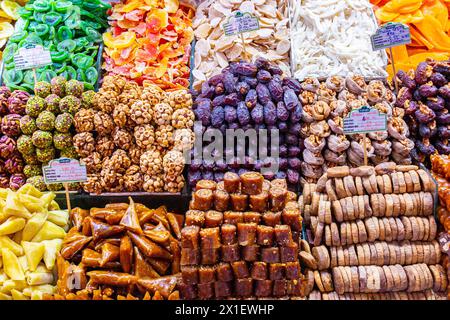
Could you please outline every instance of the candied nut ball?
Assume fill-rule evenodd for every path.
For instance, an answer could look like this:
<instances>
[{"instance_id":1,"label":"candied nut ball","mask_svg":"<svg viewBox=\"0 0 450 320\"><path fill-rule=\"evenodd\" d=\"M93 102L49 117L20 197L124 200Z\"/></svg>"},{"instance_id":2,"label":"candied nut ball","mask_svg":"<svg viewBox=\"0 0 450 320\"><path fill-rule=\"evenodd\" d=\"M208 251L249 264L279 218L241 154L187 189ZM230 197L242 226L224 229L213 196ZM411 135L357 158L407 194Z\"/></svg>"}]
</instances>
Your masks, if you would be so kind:
<instances>
[{"instance_id":1,"label":"candied nut ball","mask_svg":"<svg viewBox=\"0 0 450 320\"><path fill-rule=\"evenodd\" d=\"M105 166L102 170L100 174L101 178L101 183L102 189L106 191L107 192L122 192L124 189L124 182L123 175L117 172L110 167Z\"/></svg>"},{"instance_id":2,"label":"candied nut ball","mask_svg":"<svg viewBox=\"0 0 450 320\"><path fill-rule=\"evenodd\" d=\"M172 115L172 125L175 129L192 128L194 124L195 118L194 112L191 110L187 108L180 108L182 109L175 110L175 111Z\"/></svg>"},{"instance_id":3,"label":"candied nut ball","mask_svg":"<svg viewBox=\"0 0 450 320\"><path fill-rule=\"evenodd\" d=\"M140 100L141 95L142 91L138 84L136 82L132 81L127 81L124 86L122 92L119 97L119 102L125 104L130 105L134 103L135 101Z\"/></svg>"},{"instance_id":4,"label":"candied nut ball","mask_svg":"<svg viewBox=\"0 0 450 320\"><path fill-rule=\"evenodd\" d=\"M105 161L105 166L107 166L120 173L124 173L125 172L127 168L131 166L131 161L129 157L128 156L127 152L121 149L116 149L113 153L111 157Z\"/></svg>"},{"instance_id":5,"label":"candied nut ball","mask_svg":"<svg viewBox=\"0 0 450 320\"><path fill-rule=\"evenodd\" d=\"M176 129L174 133L173 138L174 146L174 150L176 150L182 152L190 150L193 148L195 141L195 136L194 132L190 129Z\"/></svg>"},{"instance_id":6,"label":"candied nut ball","mask_svg":"<svg viewBox=\"0 0 450 320\"><path fill-rule=\"evenodd\" d=\"M94 123L95 131L100 135L108 135L113 131L114 127L114 123L111 116L107 113L102 111L100 111L94 114Z\"/></svg>"},{"instance_id":7,"label":"candied nut ball","mask_svg":"<svg viewBox=\"0 0 450 320\"><path fill-rule=\"evenodd\" d=\"M161 154L158 150L154 149L153 150L147 151L143 153L140 159L140 168L143 173L149 175L154 175L161 174L163 171L163 159Z\"/></svg>"},{"instance_id":8,"label":"candied nut ball","mask_svg":"<svg viewBox=\"0 0 450 320\"><path fill-rule=\"evenodd\" d=\"M159 146L163 148L167 148L171 146L173 142L173 127L169 125L160 125L162 126L158 126L156 131L155 132L156 141Z\"/></svg>"},{"instance_id":9,"label":"candied nut ball","mask_svg":"<svg viewBox=\"0 0 450 320\"><path fill-rule=\"evenodd\" d=\"M139 165L140 165L140 158L145 151L136 144L131 144L131 145L128 151L129 156L132 163L132 164Z\"/></svg>"},{"instance_id":10,"label":"candied nut ball","mask_svg":"<svg viewBox=\"0 0 450 320\"><path fill-rule=\"evenodd\" d=\"M179 176L177 176L175 180L171 181L166 181L165 185L164 186L164 190L171 193L175 193L180 192L183 188L185 184L185 181L183 176L181 175Z\"/></svg>"},{"instance_id":11,"label":"candied nut ball","mask_svg":"<svg viewBox=\"0 0 450 320\"><path fill-rule=\"evenodd\" d=\"M113 152L115 147L114 142L110 136L98 136L96 140L96 150L102 157L106 158L111 156Z\"/></svg>"},{"instance_id":12,"label":"candied nut ball","mask_svg":"<svg viewBox=\"0 0 450 320\"><path fill-rule=\"evenodd\" d=\"M77 132L89 132L94 130L94 118L95 112L91 109L85 109L83 108L75 114L74 119L74 125Z\"/></svg>"},{"instance_id":13,"label":"candied nut ball","mask_svg":"<svg viewBox=\"0 0 450 320\"><path fill-rule=\"evenodd\" d=\"M175 110L182 108L189 108L193 105L193 101L191 93L190 95L187 90L178 90L172 92L168 94L168 100L172 108Z\"/></svg>"},{"instance_id":14,"label":"candied nut ball","mask_svg":"<svg viewBox=\"0 0 450 320\"><path fill-rule=\"evenodd\" d=\"M124 176L124 181L125 189L129 192L135 192L141 190L142 190L144 181L142 173L140 171L140 167L137 165L132 165L132 166L128 168Z\"/></svg>"},{"instance_id":15,"label":"candied nut ball","mask_svg":"<svg viewBox=\"0 0 450 320\"><path fill-rule=\"evenodd\" d=\"M164 95L164 91L158 86L153 84L148 81L144 81L143 84L144 87L141 98L148 101L151 105L155 105L159 103L163 100Z\"/></svg>"},{"instance_id":16,"label":"candied nut ball","mask_svg":"<svg viewBox=\"0 0 450 320\"><path fill-rule=\"evenodd\" d=\"M105 83L103 83L102 87L94 96L92 100L92 101L94 108L100 111L110 114L112 113L114 109L118 104L118 93L114 91L112 91L105 89Z\"/></svg>"},{"instance_id":17,"label":"candied nut ball","mask_svg":"<svg viewBox=\"0 0 450 320\"><path fill-rule=\"evenodd\" d=\"M182 174L184 168L185 160L182 153L178 151L174 150L170 150L172 151L167 152L163 159L163 164L164 172L166 176L166 178L170 180L171 181L175 181L176 177Z\"/></svg>"},{"instance_id":18,"label":"candied nut ball","mask_svg":"<svg viewBox=\"0 0 450 320\"><path fill-rule=\"evenodd\" d=\"M148 174L144 175L144 180L143 189L147 192L163 192L164 190L164 183L163 176L161 175L146 175Z\"/></svg>"},{"instance_id":19,"label":"candied nut ball","mask_svg":"<svg viewBox=\"0 0 450 320\"><path fill-rule=\"evenodd\" d=\"M104 77L101 90L102 89L106 91L110 91L115 92L119 94L121 93L127 82L128 81L124 78L120 76L116 75L109 75Z\"/></svg>"},{"instance_id":20,"label":"candied nut ball","mask_svg":"<svg viewBox=\"0 0 450 320\"><path fill-rule=\"evenodd\" d=\"M135 127L134 132L134 136L136 144L143 150L147 150L151 149L155 142L155 134L153 126L151 125L145 124L147 125L142 125Z\"/></svg>"},{"instance_id":21,"label":"candied nut ball","mask_svg":"<svg viewBox=\"0 0 450 320\"><path fill-rule=\"evenodd\" d=\"M120 104L115 107L115 108L113 112L113 120L116 125L120 128L126 128L129 123L130 112L130 108L128 105L124 104Z\"/></svg>"},{"instance_id":22,"label":"candied nut ball","mask_svg":"<svg viewBox=\"0 0 450 320\"><path fill-rule=\"evenodd\" d=\"M168 125L171 123L173 110L171 106L169 104L165 103L159 103L154 106L154 120L156 124L160 126L164 125Z\"/></svg>"},{"instance_id":23,"label":"candied nut ball","mask_svg":"<svg viewBox=\"0 0 450 320\"><path fill-rule=\"evenodd\" d=\"M147 124L151 123L151 122L153 118L153 111L151 105L147 101L143 100L137 100L131 105L130 112L130 116L133 121L138 125Z\"/></svg>"},{"instance_id":24,"label":"candied nut ball","mask_svg":"<svg viewBox=\"0 0 450 320\"><path fill-rule=\"evenodd\" d=\"M91 153L95 151L95 140L92 133L86 132L76 134L73 138L73 143L76 150L76 151L80 157L88 157Z\"/></svg>"},{"instance_id":25,"label":"candied nut ball","mask_svg":"<svg viewBox=\"0 0 450 320\"><path fill-rule=\"evenodd\" d=\"M113 140L117 148L121 148L124 150L128 150L132 144L133 138L129 132L123 129L117 128L114 131L113 136Z\"/></svg>"},{"instance_id":26,"label":"candied nut ball","mask_svg":"<svg viewBox=\"0 0 450 320\"><path fill-rule=\"evenodd\" d=\"M86 165L87 171L90 173L98 173L101 171L103 163L100 153L96 152L92 152L91 154L84 158L80 158L80 163Z\"/></svg>"}]
</instances>

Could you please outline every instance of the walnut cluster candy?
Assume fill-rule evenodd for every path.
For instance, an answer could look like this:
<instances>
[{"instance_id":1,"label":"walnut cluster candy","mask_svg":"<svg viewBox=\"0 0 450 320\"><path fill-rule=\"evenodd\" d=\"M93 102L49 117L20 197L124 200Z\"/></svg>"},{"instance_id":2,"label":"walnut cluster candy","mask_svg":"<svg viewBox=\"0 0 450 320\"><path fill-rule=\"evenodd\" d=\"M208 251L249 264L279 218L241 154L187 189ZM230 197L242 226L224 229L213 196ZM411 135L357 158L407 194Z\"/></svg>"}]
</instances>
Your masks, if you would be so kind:
<instances>
[{"instance_id":1,"label":"walnut cluster candy","mask_svg":"<svg viewBox=\"0 0 450 320\"><path fill-rule=\"evenodd\" d=\"M223 183L206 180L199 181L196 186L190 208L185 217L185 226L181 232L181 268L182 280L179 285L181 296L186 299L243 298L297 298L302 296L303 277L301 273L298 258L301 218L295 194L288 194L286 182L274 181L269 188L261 173L250 172L240 176L232 173L226 174ZM277 189L284 189L284 203L271 202L269 196L265 197L266 204L260 212L255 212L249 205L248 198L263 193L279 195L279 192L270 192ZM278 212L268 211L269 208Z\"/></svg>"},{"instance_id":2,"label":"walnut cluster candy","mask_svg":"<svg viewBox=\"0 0 450 320\"><path fill-rule=\"evenodd\" d=\"M405 298L414 299L431 289L439 296L444 289L440 270L435 265L441 260L441 254L437 240L437 226L433 215L435 183L428 173L414 165L398 165L393 162L386 162L375 166L360 166L354 169L344 166L328 168L315 185L305 184L303 194L299 199L299 204L304 214L314 247L308 253L300 253L301 261L308 269L308 294L316 286L320 293L331 295L361 294L353 298L369 299L369 294L380 293L393 296L397 292L416 293ZM312 293L311 298L316 298L318 293Z\"/></svg>"},{"instance_id":3,"label":"walnut cluster candy","mask_svg":"<svg viewBox=\"0 0 450 320\"><path fill-rule=\"evenodd\" d=\"M69 231L64 241L57 261L58 275L58 291L55 295L47 296L48 299L65 299L69 300L78 299L152 299L156 300L167 299L172 300L179 299L179 293L176 288L177 282L177 274L180 269L180 245L182 217L168 212L165 207L151 209L136 203L130 198L130 204L122 203L109 204L104 208L93 208L89 210L85 210L78 208L73 209L70 216L73 226ZM79 286L73 287L68 279L75 274L79 280ZM138 168L132 166L126 173L125 177L139 172Z\"/></svg>"},{"instance_id":4,"label":"walnut cluster candy","mask_svg":"<svg viewBox=\"0 0 450 320\"><path fill-rule=\"evenodd\" d=\"M126 81L118 76L106 76L99 92L95 94L93 101L94 109L81 109L75 116L75 125L78 133L74 138L75 149L87 166L89 178L84 185L85 191L98 193L107 192L141 191L154 192L180 192L185 183L182 173L184 166L183 152L192 148L194 141L194 134L192 130L194 115L192 111L192 96L185 90L165 92L160 88L145 81L142 86L132 81ZM167 165L163 171L164 158Z\"/></svg>"}]
</instances>

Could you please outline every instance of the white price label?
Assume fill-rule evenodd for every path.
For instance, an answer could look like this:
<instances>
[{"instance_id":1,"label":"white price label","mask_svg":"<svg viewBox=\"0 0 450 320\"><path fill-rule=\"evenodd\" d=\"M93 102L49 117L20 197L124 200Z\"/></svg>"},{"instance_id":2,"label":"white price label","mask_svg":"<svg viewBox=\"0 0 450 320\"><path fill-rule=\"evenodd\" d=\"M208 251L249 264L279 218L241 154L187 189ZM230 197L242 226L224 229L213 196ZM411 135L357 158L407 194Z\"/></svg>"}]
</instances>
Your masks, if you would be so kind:
<instances>
[{"instance_id":1,"label":"white price label","mask_svg":"<svg viewBox=\"0 0 450 320\"><path fill-rule=\"evenodd\" d=\"M43 167L44 180L46 184L65 183L79 182L83 182L87 180L87 171L85 165L80 164L78 160L66 158L61 158L50 161L49 165Z\"/></svg>"},{"instance_id":2,"label":"white price label","mask_svg":"<svg viewBox=\"0 0 450 320\"><path fill-rule=\"evenodd\" d=\"M244 13L240 11L235 11L227 20L222 26L226 36L230 36L258 30L260 29L259 21L258 17L255 16L250 13Z\"/></svg>"},{"instance_id":3,"label":"white price label","mask_svg":"<svg viewBox=\"0 0 450 320\"><path fill-rule=\"evenodd\" d=\"M396 23L390 22L385 24L378 29L375 34L371 36L372 48L374 51L393 47L411 43L411 39L410 30L408 26L401 23Z\"/></svg>"},{"instance_id":4,"label":"white price label","mask_svg":"<svg viewBox=\"0 0 450 320\"><path fill-rule=\"evenodd\" d=\"M29 45L19 49L17 54L14 56L15 68L17 70L21 70L39 68L48 65L52 64L52 60L51 55L49 50L45 49L39 45Z\"/></svg>"},{"instance_id":5,"label":"white price label","mask_svg":"<svg viewBox=\"0 0 450 320\"><path fill-rule=\"evenodd\" d=\"M381 113L376 109L372 108L368 106L364 106L360 108L351 111L349 115L344 119L344 134L347 135L362 133L385 131L387 130L387 119L386 114Z\"/></svg>"}]
</instances>

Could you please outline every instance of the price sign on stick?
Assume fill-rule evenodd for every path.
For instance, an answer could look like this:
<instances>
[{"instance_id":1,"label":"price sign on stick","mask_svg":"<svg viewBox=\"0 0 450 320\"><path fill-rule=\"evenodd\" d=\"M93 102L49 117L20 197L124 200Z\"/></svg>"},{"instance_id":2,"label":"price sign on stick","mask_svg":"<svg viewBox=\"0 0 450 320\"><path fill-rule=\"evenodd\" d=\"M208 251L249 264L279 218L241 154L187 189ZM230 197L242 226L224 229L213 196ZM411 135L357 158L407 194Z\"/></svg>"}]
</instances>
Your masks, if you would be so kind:
<instances>
[{"instance_id":1,"label":"price sign on stick","mask_svg":"<svg viewBox=\"0 0 450 320\"><path fill-rule=\"evenodd\" d=\"M30 44L26 46L19 49L17 54L14 57L15 69L20 70L33 69L35 83L37 82L36 69L44 66L52 64L52 60L51 55L49 50L43 48L41 45Z\"/></svg>"},{"instance_id":2,"label":"price sign on stick","mask_svg":"<svg viewBox=\"0 0 450 320\"><path fill-rule=\"evenodd\" d=\"M260 26L258 17L250 13L246 12L236 11L230 16L222 26L226 36L240 35L245 56L247 59L247 54L245 46L245 39L243 34L249 32L259 30Z\"/></svg>"},{"instance_id":3,"label":"price sign on stick","mask_svg":"<svg viewBox=\"0 0 450 320\"><path fill-rule=\"evenodd\" d=\"M366 137L366 133L374 132L387 131L387 119L386 114L381 113L376 109L366 106L362 107L351 111L347 117L343 119L343 130L345 135L363 134L364 162L366 166L368 162L367 158Z\"/></svg>"},{"instance_id":4,"label":"price sign on stick","mask_svg":"<svg viewBox=\"0 0 450 320\"><path fill-rule=\"evenodd\" d=\"M87 171L85 165L80 164L78 160L66 158L61 158L50 161L47 166L43 166L43 170L44 180L46 184L51 184L62 183L65 189L67 205L69 213L71 209L70 200L68 189L68 183L83 182L87 180Z\"/></svg>"},{"instance_id":5,"label":"price sign on stick","mask_svg":"<svg viewBox=\"0 0 450 320\"><path fill-rule=\"evenodd\" d=\"M393 79L395 86L396 91L398 94L398 86L395 75L396 75L395 60L392 51L392 47L394 47L411 43L411 36L409 27L406 24L390 22L385 24L378 28L375 34L371 36L372 49L375 51L385 49L389 49L391 58L394 77Z\"/></svg>"}]
</instances>

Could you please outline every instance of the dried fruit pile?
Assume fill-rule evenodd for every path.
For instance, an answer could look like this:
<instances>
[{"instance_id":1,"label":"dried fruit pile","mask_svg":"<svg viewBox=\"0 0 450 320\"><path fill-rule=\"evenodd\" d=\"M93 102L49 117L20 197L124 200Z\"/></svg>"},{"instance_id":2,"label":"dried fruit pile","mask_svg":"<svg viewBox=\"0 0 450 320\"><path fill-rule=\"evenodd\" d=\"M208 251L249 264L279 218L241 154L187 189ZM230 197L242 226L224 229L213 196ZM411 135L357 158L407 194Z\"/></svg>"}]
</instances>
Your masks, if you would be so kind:
<instances>
[{"instance_id":1,"label":"dried fruit pile","mask_svg":"<svg viewBox=\"0 0 450 320\"><path fill-rule=\"evenodd\" d=\"M194 80L193 87L200 90L201 84L213 76L219 74L223 68L227 67L231 61L238 61L243 58L253 60L259 57L264 58L278 65L286 75L290 75L289 57L290 45L287 8L287 1L279 0L270 0L248 1L241 0L231 1L221 1L209 0L203 2L198 6L193 24L196 39L195 52L195 68L193 72ZM240 35L232 36L224 36L223 25L231 14L238 10L259 16L260 30L245 33L245 53Z\"/></svg>"},{"instance_id":2,"label":"dried fruit pile","mask_svg":"<svg viewBox=\"0 0 450 320\"><path fill-rule=\"evenodd\" d=\"M393 162L385 162L374 167L366 166L351 168L345 166L329 168L316 185L305 186L303 193L299 200L300 208L304 215L308 228L309 239L314 245L310 253L300 253L301 259L308 266L307 277L308 284L307 293L311 292L310 299L320 299L326 296L330 299L371 299L378 298L413 299L445 299L448 282L446 271L440 264L441 250L437 239L437 226L433 215L435 183L427 172L412 165L397 165Z\"/></svg>"},{"instance_id":3,"label":"dried fruit pile","mask_svg":"<svg viewBox=\"0 0 450 320\"><path fill-rule=\"evenodd\" d=\"M279 162L277 157L268 153L265 157L260 154L258 160L256 154L249 154L247 149L245 162L236 160L227 163L225 158L229 159L239 155L242 150L237 150L236 156L234 148L227 147L223 160L197 162L196 158L190 166L189 179L190 186L194 186L199 179L206 179L218 181L222 179L223 173L230 170L241 173L250 170L260 171L261 167L277 162L280 168L279 172L266 173L265 178L269 179L278 178L287 179L289 186L295 188L299 182L300 158L301 153L299 137L301 126L300 121L302 114L302 108L298 96L300 85L296 80L289 78L282 78L282 70L277 66L262 58L257 58L255 63L241 62L233 62L219 74L212 77L202 84L202 88L196 95L194 106L195 115L205 128L217 128L224 134L226 129L257 129L267 129L270 138L272 129L279 130ZM276 143L272 142L266 149L277 147Z\"/></svg>"},{"instance_id":4,"label":"dried fruit pile","mask_svg":"<svg viewBox=\"0 0 450 320\"><path fill-rule=\"evenodd\" d=\"M375 14L381 24L389 22L400 22L408 25L411 33L411 44L395 47L393 49L393 53L396 63L396 68L406 71L417 67L418 64L428 58L439 60L445 60L450 58L450 16L449 12L450 6L450 2L446 0L394 0L370 0L377 7ZM391 65L386 69L391 73Z\"/></svg>"},{"instance_id":5,"label":"dried fruit pile","mask_svg":"<svg viewBox=\"0 0 450 320\"><path fill-rule=\"evenodd\" d=\"M24 162L18 150L18 143L17 139L21 132L20 125L20 120L25 110L25 106L30 95L27 92L16 90L12 92L5 86L1 86L0 89L0 150L0 188L10 188L15 191L25 184L26 178L23 174Z\"/></svg>"},{"instance_id":6,"label":"dried fruit pile","mask_svg":"<svg viewBox=\"0 0 450 320\"><path fill-rule=\"evenodd\" d=\"M7 42L9 37L14 34L14 24L20 17L17 11L21 6L18 1L2 0L0 4L0 49L3 49ZM0 62L2 57L2 52L0 52ZM23 0L19 2L23 4Z\"/></svg>"},{"instance_id":7,"label":"dried fruit pile","mask_svg":"<svg viewBox=\"0 0 450 320\"><path fill-rule=\"evenodd\" d=\"M0 250L1 254L0 275L0 300L41 300L44 294L52 294L56 291L54 269L57 255L61 247L68 225L69 215L67 211L59 210L58 204L54 201L55 193L43 193L27 183L16 192L6 189L0 189Z\"/></svg>"},{"instance_id":8,"label":"dried fruit pile","mask_svg":"<svg viewBox=\"0 0 450 320\"><path fill-rule=\"evenodd\" d=\"M354 0L343 2L339 1L325 2L321 0L292 1L291 27L292 47L292 65L295 78L302 80L308 77L317 77L324 78L335 75L346 76L351 73L360 74L366 77L385 77L387 74L385 70L386 62L381 51L373 51L371 46L370 37L377 30L377 24L373 17L372 6L368 0Z\"/></svg>"},{"instance_id":9,"label":"dried fruit pile","mask_svg":"<svg viewBox=\"0 0 450 320\"><path fill-rule=\"evenodd\" d=\"M35 95L31 97L23 91L17 98L17 112L21 115L19 119L21 134L17 141L17 148L27 164L23 167L23 172L27 178L27 182L32 184L41 191L49 190L56 191L62 188L61 184L45 185L41 167L53 159L64 157L77 159L78 157L72 141L73 117L81 108L91 108L94 91L84 91L83 83L76 80L67 80L63 77L59 76L54 78L49 82L38 82L34 89ZM27 100L26 104L22 104L22 100ZM71 187L77 189L76 185ZM15 95L13 93L10 99Z\"/></svg>"},{"instance_id":10,"label":"dried fruit pile","mask_svg":"<svg viewBox=\"0 0 450 320\"><path fill-rule=\"evenodd\" d=\"M161 192L180 192L184 185L183 171L185 162L183 151L190 150L194 142L194 134L191 129L194 121L194 114L191 109L193 97L185 90L165 92L158 86L146 81L143 86L119 76L105 76L100 91L93 96L93 108L83 108L74 116L74 122L77 133L72 140L82 163L86 164L88 172L88 180L84 185L84 190L92 193L134 191Z\"/></svg>"},{"instance_id":11,"label":"dried fruit pile","mask_svg":"<svg viewBox=\"0 0 450 320\"><path fill-rule=\"evenodd\" d=\"M424 162L429 156L437 151L440 154L450 154L450 146L447 139L450 138L450 116L449 112L450 102L450 60L439 62L431 60L429 61L420 63L416 70L411 70L407 73L403 71L398 71L397 78L401 86L397 99L396 106L405 109L405 119L415 143L415 152L411 155L420 162Z\"/></svg>"},{"instance_id":12,"label":"dried fruit pile","mask_svg":"<svg viewBox=\"0 0 450 320\"><path fill-rule=\"evenodd\" d=\"M110 30L103 35L103 40L105 44L105 61L103 68L111 75L119 75L136 81L141 84L143 80L148 80L164 89L183 89L189 86L190 67L189 69L190 45L194 37L191 25L191 20L194 14L193 9L179 4L178 0L153 1L133 0L128 0L113 5L109 18Z\"/></svg>"},{"instance_id":13,"label":"dried fruit pile","mask_svg":"<svg viewBox=\"0 0 450 320\"><path fill-rule=\"evenodd\" d=\"M167 212L165 207L150 209L140 204L135 204L130 197L130 204L122 203L109 204L104 208L94 208L87 210L76 208L72 210L70 218L73 225L64 240L60 253L57 258L58 278L56 295L44 297L50 299L85 300L89 299L100 300L123 299L135 300L139 299L150 300L178 300L179 294L176 288L180 263L180 250L181 227L183 217Z\"/></svg>"},{"instance_id":14,"label":"dried fruit pile","mask_svg":"<svg viewBox=\"0 0 450 320\"><path fill-rule=\"evenodd\" d=\"M370 106L387 115L387 131L369 133L366 137L366 147L369 163L378 164L392 160L399 164L410 164L411 160L409 155L414 146L413 142L408 138L409 132L407 125L403 120L403 109L392 107L396 97L391 90L382 82L378 80L366 82L362 76L355 75L345 78L337 76L329 77L325 82L320 82L316 79L308 78L301 85L301 89L297 92L303 107L301 134L303 141L303 161L301 165L303 177L309 182L316 182L329 167L345 165L358 166L362 165L364 160L364 147L363 136L358 134L350 136L343 135L343 120L349 113L353 109L365 106Z\"/></svg>"},{"instance_id":15,"label":"dried fruit pile","mask_svg":"<svg viewBox=\"0 0 450 320\"><path fill-rule=\"evenodd\" d=\"M302 296L302 276L298 259L300 233L302 228L302 220L295 193L287 191L286 181L280 179L269 182L260 174L255 172L248 172L239 176L234 173L226 173L223 181L217 183L206 180L199 181L193 194L193 198L186 216L185 226L181 232L181 264L182 282L178 285L183 299L222 299L232 297L246 298L253 297L268 297L297 299Z\"/></svg>"},{"instance_id":16,"label":"dried fruit pile","mask_svg":"<svg viewBox=\"0 0 450 320\"><path fill-rule=\"evenodd\" d=\"M36 69L38 81L48 81L57 76L61 76L68 80L75 79L83 82L87 88L92 89L97 82L98 76L95 64L97 59L99 44L102 40L101 34L107 26L106 19L106 11L109 6L102 1L96 0L84 1L66 0L62 1L48 0L36 0L28 3L17 11L21 18L16 25L15 33L9 39L8 44L3 54L3 59L5 63L5 68L3 72L3 83L12 89L20 89L32 93L35 85L33 70L20 71L15 69L14 55L22 48L32 44L42 46L50 51L53 64Z\"/></svg>"}]
</instances>

